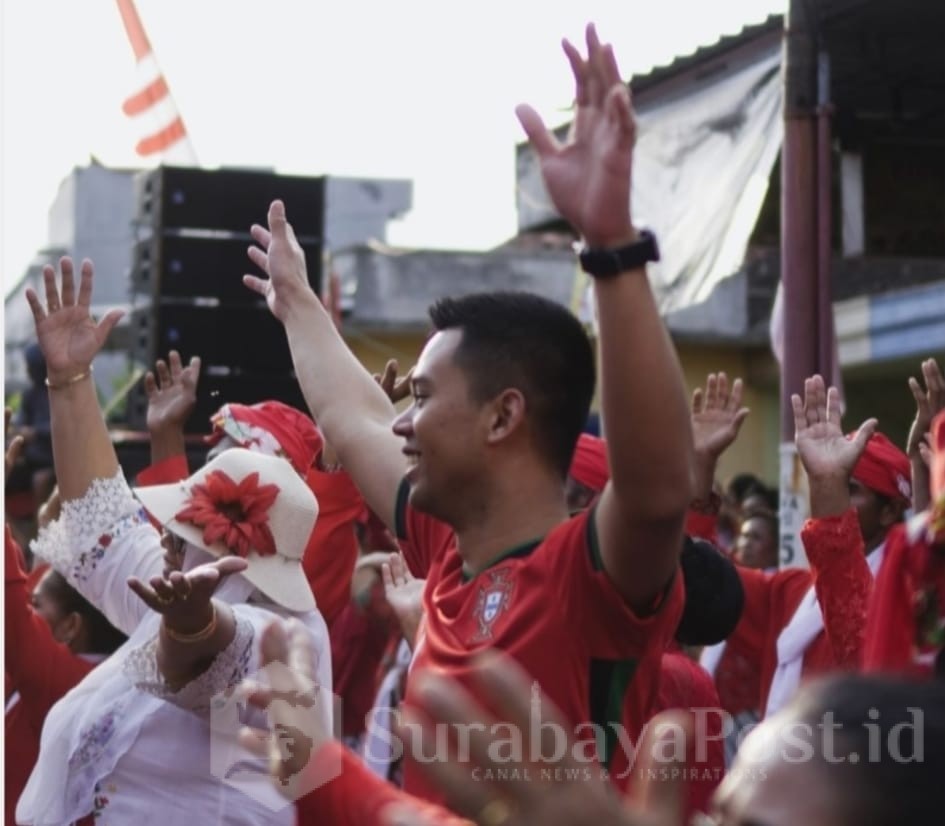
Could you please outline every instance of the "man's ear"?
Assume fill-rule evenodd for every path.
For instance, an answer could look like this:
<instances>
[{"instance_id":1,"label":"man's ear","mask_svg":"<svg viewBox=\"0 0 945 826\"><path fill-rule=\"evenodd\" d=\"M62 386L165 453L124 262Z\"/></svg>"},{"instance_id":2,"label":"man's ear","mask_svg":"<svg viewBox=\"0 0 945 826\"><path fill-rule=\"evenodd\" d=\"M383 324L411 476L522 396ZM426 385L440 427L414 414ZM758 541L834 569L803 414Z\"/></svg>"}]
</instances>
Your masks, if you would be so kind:
<instances>
[{"instance_id":1,"label":"man's ear","mask_svg":"<svg viewBox=\"0 0 945 826\"><path fill-rule=\"evenodd\" d=\"M505 439L521 426L524 421L526 410L525 398L520 390L513 388L509 388L504 390L495 397L490 404L490 418L487 439L488 444L495 444Z\"/></svg>"}]
</instances>

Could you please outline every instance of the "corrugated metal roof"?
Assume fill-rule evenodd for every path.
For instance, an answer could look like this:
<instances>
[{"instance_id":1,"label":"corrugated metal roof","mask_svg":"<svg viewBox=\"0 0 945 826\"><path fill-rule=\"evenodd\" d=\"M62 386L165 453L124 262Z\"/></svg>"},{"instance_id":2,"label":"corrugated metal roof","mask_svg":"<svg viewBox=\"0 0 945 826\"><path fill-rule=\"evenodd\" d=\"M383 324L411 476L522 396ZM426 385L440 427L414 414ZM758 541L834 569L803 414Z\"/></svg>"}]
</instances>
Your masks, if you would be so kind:
<instances>
[{"instance_id":1,"label":"corrugated metal roof","mask_svg":"<svg viewBox=\"0 0 945 826\"><path fill-rule=\"evenodd\" d=\"M714 60L728 52L745 45L752 41L783 30L784 26L784 15L774 14L759 23L745 26L738 33L723 36L713 43L698 48L690 54L677 57L667 64L655 67L646 73L633 76L630 81L631 88L636 92L642 91L683 72L697 67L701 64Z\"/></svg>"}]
</instances>

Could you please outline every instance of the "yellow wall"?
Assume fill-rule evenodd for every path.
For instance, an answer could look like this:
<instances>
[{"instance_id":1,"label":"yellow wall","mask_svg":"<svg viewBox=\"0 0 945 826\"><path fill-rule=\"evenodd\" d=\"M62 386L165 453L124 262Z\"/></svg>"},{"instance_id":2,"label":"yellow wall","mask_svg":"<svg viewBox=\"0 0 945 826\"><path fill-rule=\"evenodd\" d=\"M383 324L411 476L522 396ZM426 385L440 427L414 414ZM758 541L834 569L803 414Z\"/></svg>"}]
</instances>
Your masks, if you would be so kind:
<instances>
[{"instance_id":1,"label":"yellow wall","mask_svg":"<svg viewBox=\"0 0 945 826\"><path fill-rule=\"evenodd\" d=\"M410 334L377 332L373 331L367 332L342 328L342 332L349 347L362 364L373 373L381 373L387 361L392 358L397 360L401 371L405 372L415 363L427 336L421 333Z\"/></svg>"},{"instance_id":2,"label":"yellow wall","mask_svg":"<svg viewBox=\"0 0 945 826\"><path fill-rule=\"evenodd\" d=\"M724 370L731 379L741 377L745 384L744 404L751 410L738 439L720 462L719 479L724 482L738 472L754 472L768 484L776 485L778 476L779 408L777 365L767 352L687 343L676 343L689 394L698 386L704 385L707 373ZM381 373L388 358L397 358L402 371L409 369L422 349L426 336L422 333L390 333L374 331L366 332L348 329L343 330L347 343L361 363L371 372Z\"/></svg>"},{"instance_id":3,"label":"yellow wall","mask_svg":"<svg viewBox=\"0 0 945 826\"><path fill-rule=\"evenodd\" d=\"M741 376L745 387L742 403L752 410L743 425L738 439L722 458L717 476L723 483L739 472L753 472L773 487L778 483L779 407L779 391L777 365L772 356L764 351L707 346L702 344L676 343L689 394L698 386L704 386L707 373L725 371L731 381Z\"/></svg>"}]
</instances>

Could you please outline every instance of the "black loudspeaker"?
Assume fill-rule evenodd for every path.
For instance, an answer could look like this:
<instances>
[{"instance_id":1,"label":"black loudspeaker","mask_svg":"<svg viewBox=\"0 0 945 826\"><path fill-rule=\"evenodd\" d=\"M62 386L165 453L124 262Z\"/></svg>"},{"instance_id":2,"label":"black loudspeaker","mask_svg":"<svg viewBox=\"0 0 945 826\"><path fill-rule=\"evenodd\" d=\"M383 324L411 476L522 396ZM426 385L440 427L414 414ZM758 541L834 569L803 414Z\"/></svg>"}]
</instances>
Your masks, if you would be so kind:
<instances>
[{"instance_id":1,"label":"black loudspeaker","mask_svg":"<svg viewBox=\"0 0 945 826\"><path fill-rule=\"evenodd\" d=\"M236 374L288 375L292 370L292 362L283 325L273 317L265 306L228 307L224 306L203 306L189 302L162 303L136 312L132 321L136 337L133 349L136 358L152 366L155 358L164 358L171 349L178 350L186 362L191 356L200 355L204 369L214 368Z\"/></svg>"},{"instance_id":2,"label":"black loudspeaker","mask_svg":"<svg viewBox=\"0 0 945 826\"><path fill-rule=\"evenodd\" d=\"M153 301L177 300L190 298L213 299L225 306L259 304L263 299L241 282L243 273L261 274L247 256L247 248L252 243L249 235L234 237L215 237L175 235L165 233L141 242L135 246L132 270L132 287L135 292L149 297ZM309 283L316 292L321 292L322 246L317 240L301 244L305 253Z\"/></svg>"},{"instance_id":3,"label":"black loudspeaker","mask_svg":"<svg viewBox=\"0 0 945 826\"><path fill-rule=\"evenodd\" d=\"M220 230L247 234L253 222L265 226L268 208L271 201L278 198L284 201L289 221L299 237L322 238L324 223L324 177L283 176L267 172L244 170L207 170L161 166L138 177L138 220L165 231L179 229Z\"/></svg>"},{"instance_id":4,"label":"black loudspeaker","mask_svg":"<svg viewBox=\"0 0 945 826\"><path fill-rule=\"evenodd\" d=\"M208 433L210 415L224 402L252 403L276 399L305 411L305 404L296 380L283 326L271 315L262 298L241 284L244 272L258 272L246 254L253 241L248 231L252 222L265 225L269 202L281 197L305 254L309 281L316 293L321 292L322 244L324 217L324 178L290 177L255 171L231 170L214 171L168 167L142 173L137 178L137 221L146 231L133 251L131 279L133 306L130 357L134 365L149 371L173 349L179 351L185 363L195 354L202 360L197 409L187 424L188 434ZM129 392L126 408L127 425L134 430L145 430L147 402L142 380Z\"/></svg>"}]
</instances>

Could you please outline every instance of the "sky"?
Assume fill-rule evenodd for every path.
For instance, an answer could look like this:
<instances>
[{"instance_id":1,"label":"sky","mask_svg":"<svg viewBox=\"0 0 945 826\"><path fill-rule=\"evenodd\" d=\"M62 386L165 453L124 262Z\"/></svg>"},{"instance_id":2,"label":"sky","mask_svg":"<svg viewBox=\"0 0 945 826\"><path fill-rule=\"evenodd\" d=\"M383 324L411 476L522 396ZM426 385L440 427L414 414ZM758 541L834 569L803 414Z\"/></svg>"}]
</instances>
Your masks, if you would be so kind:
<instances>
[{"instance_id":1,"label":"sky","mask_svg":"<svg viewBox=\"0 0 945 826\"><path fill-rule=\"evenodd\" d=\"M513 111L518 102L532 103L550 125L566 120L574 86L559 42L563 36L582 44L585 23L594 20L602 39L612 41L624 76L646 71L785 9L788 0L574 0L480 0L460 3L438 0L136 0L136 5L202 166L269 168L281 173L410 179L414 186L413 211L392 225L387 239L395 245L449 249L490 249L516 233L514 148L524 137ZM93 156L109 167L141 167L132 147L142 135L120 110L123 99L136 90L134 60L114 0L0 0L0 262L5 293L19 280L36 251L45 245L48 210L62 179Z\"/></svg>"}]
</instances>

